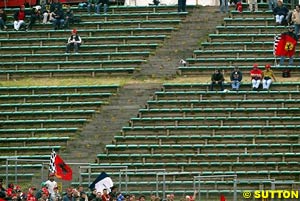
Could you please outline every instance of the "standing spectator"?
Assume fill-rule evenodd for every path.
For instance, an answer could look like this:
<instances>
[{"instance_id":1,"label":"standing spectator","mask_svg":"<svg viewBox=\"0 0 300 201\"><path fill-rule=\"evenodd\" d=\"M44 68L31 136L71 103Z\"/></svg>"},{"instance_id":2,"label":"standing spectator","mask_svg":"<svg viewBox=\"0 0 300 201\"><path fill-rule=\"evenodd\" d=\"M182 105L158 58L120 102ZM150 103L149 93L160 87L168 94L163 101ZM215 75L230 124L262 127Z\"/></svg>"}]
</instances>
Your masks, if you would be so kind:
<instances>
[{"instance_id":1,"label":"standing spectator","mask_svg":"<svg viewBox=\"0 0 300 201\"><path fill-rule=\"evenodd\" d=\"M117 194L118 188L115 186L113 186L110 188L111 190L109 194L110 198L110 201L117 200Z\"/></svg>"},{"instance_id":2,"label":"standing spectator","mask_svg":"<svg viewBox=\"0 0 300 201\"><path fill-rule=\"evenodd\" d=\"M281 67L284 63L285 58L286 56L290 58L289 59L288 65L293 65L294 56L295 50L295 46L296 48L298 38L294 32L294 26L290 26L288 29L288 31L281 34L281 39L279 39L284 41L284 45L281 47L277 47L277 49L280 48L279 49L281 48L281 50L278 56L280 56L280 60L279 64Z\"/></svg>"},{"instance_id":3,"label":"standing spectator","mask_svg":"<svg viewBox=\"0 0 300 201\"><path fill-rule=\"evenodd\" d=\"M299 5L297 5L294 10L292 14L292 21L294 25L295 29L295 33L298 38L300 27L300 9Z\"/></svg>"},{"instance_id":4,"label":"standing spectator","mask_svg":"<svg viewBox=\"0 0 300 201\"><path fill-rule=\"evenodd\" d=\"M0 192L3 191L5 192L6 190L4 187L3 183L3 179L1 177L0 180Z\"/></svg>"},{"instance_id":5,"label":"standing spectator","mask_svg":"<svg viewBox=\"0 0 300 201\"><path fill-rule=\"evenodd\" d=\"M186 0L178 0L178 12L186 12Z\"/></svg>"},{"instance_id":6,"label":"standing spectator","mask_svg":"<svg viewBox=\"0 0 300 201\"><path fill-rule=\"evenodd\" d=\"M7 28L6 24L7 18L6 12L1 8L0 9L0 26L1 30L6 30Z\"/></svg>"},{"instance_id":7,"label":"standing spectator","mask_svg":"<svg viewBox=\"0 0 300 201\"><path fill-rule=\"evenodd\" d=\"M249 8L250 12L253 12L253 6L254 4L254 8L257 13L258 9L258 5L257 0L248 0Z\"/></svg>"},{"instance_id":8,"label":"standing spectator","mask_svg":"<svg viewBox=\"0 0 300 201\"><path fill-rule=\"evenodd\" d=\"M269 11L270 10L272 10L277 7L277 3L275 2L278 0L268 0Z\"/></svg>"},{"instance_id":9,"label":"standing spectator","mask_svg":"<svg viewBox=\"0 0 300 201\"><path fill-rule=\"evenodd\" d=\"M265 70L263 72L263 89L269 90L269 88L272 82L272 78L275 82L276 80L276 78L274 74L273 70L269 69L271 68L271 65L270 64L266 64L265 66Z\"/></svg>"},{"instance_id":10,"label":"standing spectator","mask_svg":"<svg viewBox=\"0 0 300 201\"><path fill-rule=\"evenodd\" d=\"M60 192L59 194L59 190L58 187L54 187L53 191L54 189L54 197L53 195L54 199L54 200L51 201L62 201L62 198Z\"/></svg>"},{"instance_id":11,"label":"standing spectator","mask_svg":"<svg viewBox=\"0 0 300 201\"><path fill-rule=\"evenodd\" d=\"M73 195L73 191L72 188L68 188L65 195L63 196L62 201L75 201L75 199Z\"/></svg>"},{"instance_id":12,"label":"standing spectator","mask_svg":"<svg viewBox=\"0 0 300 201\"><path fill-rule=\"evenodd\" d=\"M66 48L66 53L69 53L70 49L73 48L74 48L74 52L77 53L82 41L80 36L77 34L77 30L75 29L73 29L71 33L73 34L68 38L68 42Z\"/></svg>"},{"instance_id":13,"label":"standing spectator","mask_svg":"<svg viewBox=\"0 0 300 201\"><path fill-rule=\"evenodd\" d=\"M98 189L94 188L90 190L92 191L90 194L88 198L90 201L93 200L94 201L96 198L97 194L97 190ZM101 195L100 193L100 197L101 199Z\"/></svg>"},{"instance_id":14,"label":"standing spectator","mask_svg":"<svg viewBox=\"0 0 300 201\"><path fill-rule=\"evenodd\" d=\"M224 13L228 13L228 0L220 0L220 12Z\"/></svg>"},{"instance_id":15,"label":"standing spectator","mask_svg":"<svg viewBox=\"0 0 300 201\"><path fill-rule=\"evenodd\" d=\"M37 189L34 187L30 187L28 193L26 197L27 197L26 200L29 201L37 201L36 197L35 196L34 191Z\"/></svg>"},{"instance_id":16,"label":"standing spectator","mask_svg":"<svg viewBox=\"0 0 300 201\"><path fill-rule=\"evenodd\" d=\"M101 197L102 199L102 201L109 201L110 199L110 197L108 193L107 189L103 189L103 192Z\"/></svg>"},{"instance_id":17,"label":"standing spectator","mask_svg":"<svg viewBox=\"0 0 300 201\"><path fill-rule=\"evenodd\" d=\"M54 17L53 24L54 30L56 30L62 28L62 27L64 23L64 14L63 10L58 7L57 6L52 14L53 19Z\"/></svg>"},{"instance_id":18,"label":"standing spectator","mask_svg":"<svg viewBox=\"0 0 300 201\"><path fill-rule=\"evenodd\" d=\"M279 25L283 25L285 21L286 16L288 15L289 11L283 4L282 1L278 1L277 4L277 6L278 7L274 8L273 13L275 17L276 21L276 24Z\"/></svg>"},{"instance_id":19,"label":"standing spectator","mask_svg":"<svg viewBox=\"0 0 300 201\"><path fill-rule=\"evenodd\" d=\"M242 79L242 73L239 69L238 67L235 67L233 71L231 73L230 77L232 88L232 90L236 90L237 92L239 90Z\"/></svg>"},{"instance_id":20,"label":"standing spectator","mask_svg":"<svg viewBox=\"0 0 300 201\"><path fill-rule=\"evenodd\" d=\"M14 15L14 30L18 31L22 26L25 26L25 20L24 22L26 15L25 10L25 6L23 5L21 5L19 11L16 11Z\"/></svg>"},{"instance_id":21,"label":"standing spectator","mask_svg":"<svg viewBox=\"0 0 300 201\"><path fill-rule=\"evenodd\" d=\"M211 79L210 90L213 91L213 89L214 85L218 85L220 86L220 90L223 91L224 89L223 84L224 80L224 76L223 75L219 69L216 69L214 73L212 74Z\"/></svg>"},{"instance_id":22,"label":"standing spectator","mask_svg":"<svg viewBox=\"0 0 300 201\"><path fill-rule=\"evenodd\" d=\"M50 173L49 176L49 178L45 183L49 192L51 200L54 200L55 199L55 195L54 188L57 187L57 183L54 179L55 175L54 173Z\"/></svg>"},{"instance_id":23,"label":"standing spectator","mask_svg":"<svg viewBox=\"0 0 300 201\"><path fill-rule=\"evenodd\" d=\"M252 90L258 90L259 87L261 82L262 76L262 71L258 68L258 64L254 64L253 67L253 68L250 72L250 76L252 84Z\"/></svg>"}]
</instances>

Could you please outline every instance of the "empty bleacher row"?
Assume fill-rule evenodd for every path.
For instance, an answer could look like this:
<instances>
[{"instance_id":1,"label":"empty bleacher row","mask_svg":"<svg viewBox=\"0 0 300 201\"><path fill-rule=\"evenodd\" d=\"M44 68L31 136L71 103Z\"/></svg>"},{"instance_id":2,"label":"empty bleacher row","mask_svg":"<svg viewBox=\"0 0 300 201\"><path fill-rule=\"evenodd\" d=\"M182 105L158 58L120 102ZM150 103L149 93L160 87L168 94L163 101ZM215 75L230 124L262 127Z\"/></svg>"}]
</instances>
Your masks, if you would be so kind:
<instances>
[{"instance_id":1,"label":"empty bleacher row","mask_svg":"<svg viewBox=\"0 0 300 201\"><path fill-rule=\"evenodd\" d=\"M76 139L77 135L86 123L92 120L96 113L100 111L103 104L109 104L111 97L116 95L119 90L119 85L79 85L77 86L40 86L18 87L0 87L0 140L1 144L0 148L1 152L0 165L1 172L5 172L6 164L6 160L21 159L24 161L18 161L18 169L17 176L19 182L25 181L36 174L36 168L41 168L41 162L31 162L32 159L39 159L48 160L51 150L60 151L64 150L68 144L68 141ZM13 173L16 167L10 163L8 167L9 178L16 177Z\"/></svg>"},{"instance_id":2,"label":"empty bleacher row","mask_svg":"<svg viewBox=\"0 0 300 201\"><path fill-rule=\"evenodd\" d=\"M125 7L115 6L111 6L108 13L103 15L88 15L86 10L72 7L76 15L83 19L79 24L73 24L71 28L76 28L83 41L78 54L65 54L67 38L70 36L70 29L58 30L53 30L52 25L46 24L45 25L37 23L32 30L26 31L13 31L9 29L0 33L0 52L1 56L0 79L5 80L16 79L26 77L61 77L86 76L93 77L101 75L128 75L139 69L140 65L145 62L150 55L155 53L156 48L162 45L164 41L172 32L176 30L181 22L185 19L187 12L178 13L175 6ZM16 10L8 8L7 12L11 14Z\"/></svg>"}]
</instances>

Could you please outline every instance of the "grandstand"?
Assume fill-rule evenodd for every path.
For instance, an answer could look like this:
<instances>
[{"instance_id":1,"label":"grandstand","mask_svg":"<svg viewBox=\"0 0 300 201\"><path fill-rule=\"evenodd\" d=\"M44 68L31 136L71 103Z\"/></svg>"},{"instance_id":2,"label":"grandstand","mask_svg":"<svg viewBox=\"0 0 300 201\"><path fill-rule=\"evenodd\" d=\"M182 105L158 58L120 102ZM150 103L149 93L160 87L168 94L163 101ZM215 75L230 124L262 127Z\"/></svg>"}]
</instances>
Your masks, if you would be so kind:
<instances>
[{"instance_id":1,"label":"grandstand","mask_svg":"<svg viewBox=\"0 0 300 201\"><path fill-rule=\"evenodd\" d=\"M274 36L286 30L286 26L276 26L271 12L267 10L267 1L260 1L259 12L249 12L244 4L244 13L238 13L232 6L229 14L219 14L218 7L188 6L188 12L177 13L177 6L110 6L109 13L98 16L87 14L85 10L73 7L74 11L83 21L71 26L77 28L84 42L78 54L64 54L66 40L71 30L53 30L51 25L37 24L32 30L15 32L11 30L0 32L0 114L0 171L0 176L10 183L14 182L24 185L30 181L35 185L40 185L41 180L45 180L51 151L56 150L74 170L74 179L70 182L63 182L64 188L68 185L82 185L86 187L103 171L109 174L121 192L148 196L152 194L165 198L166 194L174 193L178 200L197 191L199 200L218 200L221 194L230 199L241 201L243 190L299 190L300 186L300 129L299 60L296 56L293 66L276 66L273 51ZM252 91L247 76L254 62L262 68L266 63L270 63L279 81L272 84L270 91ZM215 68L222 69L226 79L225 88L230 89L229 74L233 67L238 65L244 74L244 80L239 91L209 91L210 76ZM281 71L287 68L291 68L292 78L281 78ZM178 60L183 57L189 65L180 67ZM77 84L55 84L57 79ZM33 85L35 80L41 80L42 86ZM6 11L11 14L16 9L12 8ZM287 1L289 6L293 6L293 1Z\"/></svg>"}]
</instances>

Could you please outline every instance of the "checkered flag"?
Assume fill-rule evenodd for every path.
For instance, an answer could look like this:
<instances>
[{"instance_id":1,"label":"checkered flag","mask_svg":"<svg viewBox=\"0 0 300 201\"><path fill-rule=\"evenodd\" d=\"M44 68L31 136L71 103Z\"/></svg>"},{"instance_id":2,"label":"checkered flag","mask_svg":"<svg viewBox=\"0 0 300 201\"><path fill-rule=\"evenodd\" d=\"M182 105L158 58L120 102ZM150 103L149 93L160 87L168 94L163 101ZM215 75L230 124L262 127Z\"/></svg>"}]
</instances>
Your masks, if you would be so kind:
<instances>
[{"instance_id":1,"label":"checkered flag","mask_svg":"<svg viewBox=\"0 0 300 201\"><path fill-rule=\"evenodd\" d=\"M273 55L276 56L276 52L277 50L278 44L281 38L281 35L275 35L274 38Z\"/></svg>"},{"instance_id":2,"label":"checkered flag","mask_svg":"<svg viewBox=\"0 0 300 201\"><path fill-rule=\"evenodd\" d=\"M53 150L50 157L49 170L50 173L55 173L56 171L55 160L56 156L56 152Z\"/></svg>"}]
</instances>

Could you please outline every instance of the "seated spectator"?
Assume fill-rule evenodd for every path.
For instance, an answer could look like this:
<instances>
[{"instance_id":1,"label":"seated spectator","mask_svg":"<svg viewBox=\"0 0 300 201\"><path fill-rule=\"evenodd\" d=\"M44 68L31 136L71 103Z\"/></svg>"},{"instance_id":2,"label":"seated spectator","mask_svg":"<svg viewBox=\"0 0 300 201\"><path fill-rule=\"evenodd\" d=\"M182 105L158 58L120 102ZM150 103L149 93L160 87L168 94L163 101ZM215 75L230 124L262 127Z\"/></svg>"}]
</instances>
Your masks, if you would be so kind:
<instances>
[{"instance_id":1,"label":"seated spectator","mask_svg":"<svg viewBox=\"0 0 300 201\"><path fill-rule=\"evenodd\" d=\"M242 77L242 73L239 69L238 67L235 67L233 71L231 73L230 77L232 88L232 90L234 90L238 91L241 83Z\"/></svg>"},{"instance_id":2,"label":"seated spectator","mask_svg":"<svg viewBox=\"0 0 300 201\"><path fill-rule=\"evenodd\" d=\"M7 28L6 24L7 18L6 12L1 8L0 9L0 26L1 30L6 30Z\"/></svg>"},{"instance_id":3,"label":"seated spectator","mask_svg":"<svg viewBox=\"0 0 300 201\"><path fill-rule=\"evenodd\" d=\"M259 87L261 82L262 76L262 71L258 68L258 64L254 64L253 67L253 68L250 72L250 76L252 84L252 90L258 90Z\"/></svg>"},{"instance_id":4,"label":"seated spectator","mask_svg":"<svg viewBox=\"0 0 300 201\"><path fill-rule=\"evenodd\" d=\"M249 8L250 12L256 11L257 13L258 9L258 5L257 0L248 0ZM253 8L253 4L254 6L254 11Z\"/></svg>"},{"instance_id":5,"label":"seated spectator","mask_svg":"<svg viewBox=\"0 0 300 201\"><path fill-rule=\"evenodd\" d=\"M53 21L53 26L55 30L62 28L64 23L64 13L62 9L58 9L60 8L58 7L57 6L52 14L53 19L52 23Z\"/></svg>"},{"instance_id":6,"label":"seated spectator","mask_svg":"<svg viewBox=\"0 0 300 201\"><path fill-rule=\"evenodd\" d=\"M223 75L219 69L216 69L214 73L212 74L211 79L210 90L212 91L214 87L214 85L218 85L220 86L220 90L223 91L224 89L223 84L224 80L224 76Z\"/></svg>"},{"instance_id":7,"label":"seated spectator","mask_svg":"<svg viewBox=\"0 0 300 201\"><path fill-rule=\"evenodd\" d=\"M272 82L272 78L275 82L276 80L276 78L274 74L273 70L269 69L271 68L271 65L270 64L266 64L265 66L265 70L263 72L263 89L268 90L269 90L269 88Z\"/></svg>"},{"instance_id":8,"label":"seated spectator","mask_svg":"<svg viewBox=\"0 0 300 201\"><path fill-rule=\"evenodd\" d=\"M87 3L87 8L88 14L91 14L91 9L94 8L95 10L95 14L99 14L100 12L100 3L99 1L101 0L88 0Z\"/></svg>"},{"instance_id":9,"label":"seated spectator","mask_svg":"<svg viewBox=\"0 0 300 201\"><path fill-rule=\"evenodd\" d=\"M29 30L33 28L31 27L35 24L36 20L40 20L40 10L38 8L34 7L33 7L30 14L30 20L28 25L27 26L27 30Z\"/></svg>"},{"instance_id":10,"label":"seated spectator","mask_svg":"<svg viewBox=\"0 0 300 201\"><path fill-rule=\"evenodd\" d=\"M64 23L63 27L65 28L69 28L71 22L72 24L74 19L73 11L69 8L71 7L68 7L64 16L65 16Z\"/></svg>"},{"instance_id":11,"label":"seated spectator","mask_svg":"<svg viewBox=\"0 0 300 201\"><path fill-rule=\"evenodd\" d=\"M25 6L23 5L21 5L19 10L15 12L14 17L14 30L16 30L16 31L20 30L20 28L24 27L24 29L26 25L25 23L25 19L26 15L25 10Z\"/></svg>"},{"instance_id":12,"label":"seated spectator","mask_svg":"<svg viewBox=\"0 0 300 201\"><path fill-rule=\"evenodd\" d=\"M276 21L276 24L279 25L283 25L285 23L285 19L287 16L289 12L289 10L283 5L282 1L279 0L277 3L277 7L275 9L274 7L273 13L275 17Z\"/></svg>"},{"instance_id":13,"label":"seated spectator","mask_svg":"<svg viewBox=\"0 0 300 201\"><path fill-rule=\"evenodd\" d=\"M50 18L51 11L50 13L50 5L46 3L44 3L43 5L42 3L41 10L42 20L43 18L42 23L44 24L51 23L48 21L50 21L49 17Z\"/></svg>"},{"instance_id":14,"label":"seated spectator","mask_svg":"<svg viewBox=\"0 0 300 201\"><path fill-rule=\"evenodd\" d=\"M71 33L73 34L69 37L68 42L66 48L66 53L69 53L71 48L74 48L74 52L77 53L78 53L78 50L82 42L81 37L77 34L77 30L75 29L73 29Z\"/></svg>"},{"instance_id":15,"label":"seated spectator","mask_svg":"<svg viewBox=\"0 0 300 201\"><path fill-rule=\"evenodd\" d=\"M53 0L51 4L50 2L50 13L53 12L54 12L55 8L58 8L60 10L64 9L62 8L62 4L57 0Z\"/></svg>"}]
</instances>

